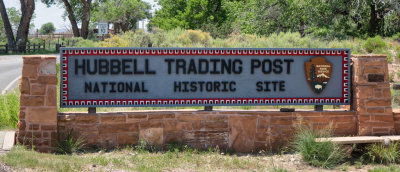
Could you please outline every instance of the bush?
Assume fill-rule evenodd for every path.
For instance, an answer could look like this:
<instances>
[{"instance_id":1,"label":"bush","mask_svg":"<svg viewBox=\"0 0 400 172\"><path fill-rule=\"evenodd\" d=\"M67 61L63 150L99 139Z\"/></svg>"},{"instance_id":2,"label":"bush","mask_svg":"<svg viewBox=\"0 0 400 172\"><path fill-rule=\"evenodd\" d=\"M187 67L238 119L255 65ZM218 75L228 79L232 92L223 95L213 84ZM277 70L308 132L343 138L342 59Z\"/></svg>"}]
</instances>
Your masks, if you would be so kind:
<instances>
[{"instance_id":1,"label":"bush","mask_svg":"<svg viewBox=\"0 0 400 172\"><path fill-rule=\"evenodd\" d=\"M188 46L208 46L211 39L211 37L209 33L201 31L202 30L186 30L183 34L178 37L178 40L184 44Z\"/></svg>"},{"instance_id":2,"label":"bush","mask_svg":"<svg viewBox=\"0 0 400 172\"><path fill-rule=\"evenodd\" d=\"M80 37L79 38L74 46L77 47L96 47L95 41L94 43L93 41L88 39L84 39Z\"/></svg>"},{"instance_id":3,"label":"bush","mask_svg":"<svg viewBox=\"0 0 400 172\"><path fill-rule=\"evenodd\" d=\"M366 148L367 152L365 155L367 159L374 163L384 164L388 164L397 162L400 157L399 153L400 153L399 149L399 145L397 141L396 143L391 143L387 146L381 143L373 144L370 145Z\"/></svg>"},{"instance_id":4,"label":"bush","mask_svg":"<svg viewBox=\"0 0 400 172\"><path fill-rule=\"evenodd\" d=\"M384 50L387 46L387 45L384 39L383 40L380 36L376 36L372 38L368 38L364 44L364 46L365 50L369 53L371 53Z\"/></svg>"},{"instance_id":5,"label":"bush","mask_svg":"<svg viewBox=\"0 0 400 172\"><path fill-rule=\"evenodd\" d=\"M4 95L0 95L0 128L16 128L17 126L18 121L19 105L20 107L19 98L19 91L15 90L10 92Z\"/></svg>"},{"instance_id":6,"label":"bush","mask_svg":"<svg viewBox=\"0 0 400 172\"><path fill-rule=\"evenodd\" d=\"M298 127L293 144L296 151L300 153L304 161L309 163L314 166L326 168L333 168L343 162L346 158L346 154L343 148L339 145L333 143L329 141L323 142L316 142L315 138L325 138L330 136L330 133L326 131L315 131L309 128L304 128Z\"/></svg>"},{"instance_id":7,"label":"bush","mask_svg":"<svg viewBox=\"0 0 400 172\"><path fill-rule=\"evenodd\" d=\"M58 135L57 146L55 150L56 153L61 154L70 154L75 153L82 150L83 147L85 146L84 141L82 138L74 136L73 133L73 129L72 129L65 133L59 133Z\"/></svg>"}]
</instances>

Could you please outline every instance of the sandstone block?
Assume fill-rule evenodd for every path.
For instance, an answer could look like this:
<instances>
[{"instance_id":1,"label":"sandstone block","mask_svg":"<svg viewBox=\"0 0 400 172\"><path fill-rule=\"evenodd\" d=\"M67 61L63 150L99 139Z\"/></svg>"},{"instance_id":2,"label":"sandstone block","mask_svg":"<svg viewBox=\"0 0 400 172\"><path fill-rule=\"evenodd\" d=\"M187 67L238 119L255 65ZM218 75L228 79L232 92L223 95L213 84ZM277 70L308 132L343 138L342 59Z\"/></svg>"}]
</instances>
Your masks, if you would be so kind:
<instances>
[{"instance_id":1,"label":"sandstone block","mask_svg":"<svg viewBox=\"0 0 400 172\"><path fill-rule=\"evenodd\" d=\"M33 82L37 83L46 84L53 85L57 85L58 80L56 75L39 75L36 81L32 81L33 84Z\"/></svg>"},{"instance_id":2,"label":"sandstone block","mask_svg":"<svg viewBox=\"0 0 400 172\"><path fill-rule=\"evenodd\" d=\"M19 120L18 123L18 127L19 131L25 130L26 126L26 124L24 120Z\"/></svg>"},{"instance_id":3,"label":"sandstone block","mask_svg":"<svg viewBox=\"0 0 400 172\"><path fill-rule=\"evenodd\" d=\"M146 122L141 122L140 125L140 129L153 128L163 128L163 122L159 121L144 121Z\"/></svg>"},{"instance_id":4,"label":"sandstone block","mask_svg":"<svg viewBox=\"0 0 400 172\"><path fill-rule=\"evenodd\" d=\"M44 95L46 91L46 87L45 85L37 84L32 84L31 87L30 91L31 95Z\"/></svg>"},{"instance_id":5,"label":"sandstone block","mask_svg":"<svg viewBox=\"0 0 400 172\"><path fill-rule=\"evenodd\" d=\"M147 114L142 114L136 113L130 114L132 113L128 113L128 121L140 121L147 120Z\"/></svg>"},{"instance_id":6,"label":"sandstone block","mask_svg":"<svg viewBox=\"0 0 400 172\"><path fill-rule=\"evenodd\" d=\"M36 78L38 75L38 65L26 64L24 64L22 70L22 77Z\"/></svg>"},{"instance_id":7,"label":"sandstone block","mask_svg":"<svg viewBox=\"0 0 400 172\"><path fill-rule=\"evenodd\" d=\"M75 122L78 124L95 124L99 123L99 117L96 115L76 115L75 118Z\"/></svg>"},{"instance_id":8,"label":"sandstone block","mask_svg":"<svg viewBox=\"0 0 400 172\"><path fill-rule=\"evenodd\" d=\"M105 124L99 125L99 134L111 134L127 132L137 132L139 131L138 124L134 123L127 123L123 124Z\"/></svg>"},{"instance_id":9,"label":"sandstone block","mask_svg":"<svg viewBox=\"0 0 400 172\"><path fill-rule=\"evenodd\" d=\"M122 146L125 145L136 145L138 142L138 134L134 133L129 133L125 134L119 134L117 137L118 145Z\"/></svg>"},{"instance_id":10,"label":"sandstone block","mask_svg":"<svg viewBox=\"0 0 400 172\"><path fill-rule=\"evenodd\" d=\"M43 124L47 123L52 124L56 124L57 122L57 108L55 107L31 107L26 109L28 110L26 111L27 115L27 121L31 123L39 123Z\"/></svg>"},{"instance_id":11,"label":"sandstone block","mask_svg":"<svg viewBox=\"0 0 400 172\"><path fill-rule=\"evenodd\" d=\"M20 81L20 84L19 85L21 94L30 94L30 83L28 77L22 77Z\"/></svg>"},{"instance_id":12,"label":"sandstone block","mask_svg":"<svg viewBox=\"0 0 400 172\"><path fill-rule=\"evenodd\" d=\"M29 126L29 130L39 130L40 125L38 124L30 124Z\"/></svg>"},{"instance_id":13,"label":"sandstone block","mask_svg":"<svg viewBox=\"0 0 400 172\"><path fill-rule=\"evenodd\" d=\"M44 104L44 96L33 96L21 95L20 98L20 106L43 106Z\"/></svg>"},{"instance_id":14,"label":"sandstone block","mask_svg":"<svg viewBox=\"0 0 400 172\"><path fill-rule=\"evenodd\" d=\"M164 121L164 131L167 132L176 132L186 130L192 130L192 126L191 123L187 122L168 121Z\"/></svg>"},{"instance_id":15,"label":"sandstone block","mask_svg":"<svg viewBox=\"0 0 400 172\"><path fill-rule=\"evenodd\" d=\"M101 118L101 122L102 124L109 123L125 123L126 121L126 117L123 113L122 115L120 114L116 115L118 114L113 114L109 115L102 115Z\"/></svg>"},{"instance_id":16,"label":"sandstone block","mask_svg":"<svg viewBox=\"0 0 400 172\"><path fill-rule=\"evenodd\" d=\"M163 128L148 128L144 129L140 129L139 136L139 140L141 140L143 139L147 141L152 144L158 145L162 145L163 143Z\"/></svg>"},{"instance_id":17,"label":"sandstone block","mask_svg":"<svg viewBox=\"0 0 400 172\"><path fill-rule=\"evenodd\" d=\"M381 99L379 100L367 100L366 102L366 106L370 107L383 106L391 106L391 100L389 99Z\"/></svg>"},{"instance_id":18,"label":"sandstone block","mask_svg":"<svg viewBox=\"0 0 400 172\"><path fill-rule=\"evenodd\" d=\"M48 85L47 88L46 102L45 105L48 106L57 106L57 86L53 85L55 86Z\"/></svg>"},{"instance_id":19,"label":"sandstone block","mask_svg":"<svg viewBox=\"0 0 400 172\"><path fill-rule=\"evenodd\" d=\"M40 62L39 69L39 74L48 75L53 74L57 74L56 60L54 59L45 59L47 60L43 60Z\"/></svg>"},{"instance_id":20,"label":"sandstone block","mask_svg":"<svg viewBox=\"0 0 400 172\"><path fill-rule=\"evenodd\" d=\"M255 116L231 116L229 120L229 147L231 147L237 151L240 152L251 152L254 148L254 140L256 131L257 123L257 117Z\"/></svg>"},{"instance_id":21,"label":"sandstone block","mask_svg":"<svg viewBox=\"0 0 400 172\"><path fill-rule=\"evenodd\" d=\"M367 112L370 113L376 113L374 114L379 113L385 113L385 108L383 107L370 107L372 108L367 108Z\"/></svg>"},{"instance_id":22,"label":"sandstone block","mask_svg":"<svg viewBox=\"0 0 400 172\"><path fill-rule=\"evenodd\" d=\"M57 125L41 125L41 130L46 131L52 131L57 130Z\"/></svg>"},{"instance_id":23,"label":"sandstone block","mask_svg":"<svg viewBox=\"0 0 400 172\"><path fill-rule=\"evenodd\" d=\"M175 113L169 112L161 112L163 113L153 114L148 114L148 118L149 120L156 119L168 119L175 118Z\"/></svg>"}]
</instances>

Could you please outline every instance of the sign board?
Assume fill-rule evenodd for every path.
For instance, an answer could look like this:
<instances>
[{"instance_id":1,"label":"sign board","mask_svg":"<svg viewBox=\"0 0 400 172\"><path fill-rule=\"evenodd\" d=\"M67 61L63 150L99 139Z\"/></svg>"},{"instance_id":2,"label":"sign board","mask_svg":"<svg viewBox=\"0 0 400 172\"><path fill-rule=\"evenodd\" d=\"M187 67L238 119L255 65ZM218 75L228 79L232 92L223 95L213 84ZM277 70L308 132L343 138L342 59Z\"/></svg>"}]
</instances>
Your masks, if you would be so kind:
<instances>
[{"instance_id":1,"label":"sign board","mask_svg":"<svg viewBox=\"0 0 400 172\"><path fill-rule=\"evenodd\" d=\"M350 100L350 49L274 49L210 48L61 48L61 107L93 107L116 106L186 106L251 105L340 105L349 104Z\"/></svg>"},{"instance_id":2,"label":"sign board","mask_svg":"<svg viewBox=\"0 0 400 172\"><path fill-rule=\"evenodd\" d=\"M108 34L108 23L98 23L98 33L99 35L103 35Z\"/></svg>"}]
</instances>

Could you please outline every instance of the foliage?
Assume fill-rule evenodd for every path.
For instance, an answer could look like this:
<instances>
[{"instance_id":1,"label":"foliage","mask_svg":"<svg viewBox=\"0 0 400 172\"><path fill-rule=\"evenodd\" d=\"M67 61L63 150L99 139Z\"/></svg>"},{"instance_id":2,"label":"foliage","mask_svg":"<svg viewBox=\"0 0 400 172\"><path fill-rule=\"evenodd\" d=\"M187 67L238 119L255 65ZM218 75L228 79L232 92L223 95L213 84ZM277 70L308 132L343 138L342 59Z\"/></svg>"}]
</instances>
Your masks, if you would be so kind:
<instances>
[{"instance_id":1,"label":"foliage","mask_svg":"<svg viewBox=\"0 0 400 172\"><path fill-rule=\"evenodd\" d=\"M254 155L243 156L239 155L223 155L217 152L211 152L207 151L201 152L188 152L172 151L151 153L147 152L138 152L130 147L109 151L98 151L90 153L75 154L69 155L64 155L41 153L19 146L15 146L10 152L4 155L0 155L0 163L11 167L17 171L175 171L178 169L182 169L186 171L219 171L223 170L228 171L265 171L270 168L270 157L265 155L254 156Z\"/></svg>"},{"instance_id":2,"label":"foliage","mask_svg":"<svg viewBox=\"0 0 400 172\"><path fill-rule=\"evenodd\" d=\"M311 164L311 165L326 168L332 168L338 165L345 160L346 154L343 148L339 145L334 144L330 141L318 142L314 139L319 138L325 138L330 136L330 133L326 131L314 131L313 129L309 128L298 127L295 137L293 142L295 150L299 152L303 156L303 160Z\"/></svg>"},{"instance_id":3,"label":"foliage","mask_svg":"<svg viewBox=\"0 0 400 172\"><path fill-rule=\"evenodd\" d=\"M149 142L143 139L141 139L138 144L139 145L135 146L136 151L141 152L156 152L161 150L162 149L158 146L150 144Z\"/></svg>"},{"instance_id":4,"label":"foliage","mask_svg":"<svg viewBox=\"0 0 400 172\"><path fill-rule=\"evenodd\" d=\"M365 37L365 35L374 36L376 35L389 36L399 32L400 24L398 0L381 0L373 1L369 0L351 1L344 0L326 1L304 0L249 0L245 1L229 0L218 0L214 1L206 0L190 0L188 1L160 0L158 4L163 8L155 12L155 17L151 20L151 24L162 29L170 30L179 27L187 29L201 29L210 32L213 37L223 38L232 32L236 32L261 35L269 35L273 33L288 32L292 31L301 33L302 36L309 35L331 40L336 38L341 39L346 39L352 37Z\"/></svg>"},{"instance_id":5,"label":"foliage","mask_svg":"<svg viewBox=\"0 0 400 172\"><path fill-rule=\"evenodd\" d=\"M16 128L17 126L18 121L19 105L20 107L19 98L19 90L14 90L4 95L0 95L0 128Z\"/></svg>"},{"instance_id":6,"label":"foliage","mask_svg":"<svg viewBox=\"0 0 400 172\"><path fill-rule=\"evenodd\" d=\"M376 52L381 51L387 47L387 45L384 39L383 40L380 36L376 36L372 38L368 38L365 43L364 46L364 47L368 53Z\"/></svg>"},{"instance_id":7,"label":"foliage","mask_svg":"<svg viewBox=\"0 0 400 172\"><path fill-rule=\"evenodd\" d=\"M209 33L200 31L201 30L186 30L183 34L178 37L178 40L183 43L183 44L188 45L191 47L194 45L198 45L199 44L203 46L208 46L209 42L211 37L210 37Z\"/></svg>"},{"instance_id":8,"label":"foliage","mask_svg":"<svg viewBox=\"0 0 400 172\"><path fill-rule=\"evenodd\" d=\"M391 143L388 145L387 146L381 143L372 144L367 147L366 149L367 151L365 155L367 159L374 163L384 164L388 164L398 162L398 160L400 157L399 143L397 142L393 143Z\"/></svg>"},{"instance_id":9,"label":"foliage","mask_svg":"<svg viewBox=\"0 0 400 172\"><path fill-rule=\"evenodd\" d=\"M141 0L134 0L136 1L128 0L107 0L98 4L97 10L94 11L93 18L94 21L107 21L114 24L114 28L118 33L120 29L125 32L129 30L135 30L137 22L143 19L147 18L151 18L150 10L151 8L150 4Z\"/></svg>"},{"instance_id":10,"label":"foliage","mask_svg":"<svg viewBox=\"0 0 400 172\"><path fill-rule=\"evenodd\" d=\"M60 133L58 134L57 147L55 148L55 152L59 154L70 154L75 153L81 150L85 145L84 140L80 137L78 137L73 133L73 129L70 130L64 133Z\"/></svg>"},{"instance_id":11,"label":"foliage","mask_svg":"<svg viewBox=\"0 0 400 172\"><path fill-rule=\"evenodd\" d=\"M388 166L390 167L385 166L383 167L376 167L372 169L369 169L368 172L400 172L400 168L396 166Z\"/></svg>"},{"instance_id":12,"label":"foliage","mask_svg":"<svg viewBox=\"0 0 400 172\"><path fill-rule=\"evenodd\" d=\"M55 28L53 24L54 23L49 22L44 24L43 24L40 29L39 32L39 33L43 34L47 34L45 35L49 34L54 33L56 29Z\"/></svg>"}]
</instances>

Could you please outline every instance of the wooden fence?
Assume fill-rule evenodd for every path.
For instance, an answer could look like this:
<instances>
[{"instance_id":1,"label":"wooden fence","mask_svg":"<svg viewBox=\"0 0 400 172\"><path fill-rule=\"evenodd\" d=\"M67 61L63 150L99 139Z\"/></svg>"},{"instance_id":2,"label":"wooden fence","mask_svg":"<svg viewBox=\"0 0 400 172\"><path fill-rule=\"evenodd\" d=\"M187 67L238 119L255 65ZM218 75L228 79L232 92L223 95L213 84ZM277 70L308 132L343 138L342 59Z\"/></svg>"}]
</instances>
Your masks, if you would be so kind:
<instances>
[{"instance_id":1,"label":"wooden fence","mask_svg":"<svg viewBox=\"0 0 400 172\"><path fill-rule=\"evenodd\" d=\"M2 45L0 45L0 53L2 54L6 54L11 51L11 52L18 53L31 53L46 49L45 44L37 43L39 44L34 43L34 44L21 45L19 46L13 47L8 44Z\"/></svg>"},{"instance_id":2,"label":"wooden fence","mask_svg":"<svg viewBox=\"0 0 400 172\"><path fill-rule=\"evenodd\" d=\"M14 48L9 45L10 44L0 45L0 54L6 54L10 52L15 53L32 53L37 52L41 50L56 51L56 52L59 51L60 47L70 47L74 46L77 42L76 40L64 40L66 41L58 42L60 43L53 41L43 41L43 43L38 43L28 44L24 46L19 46Z\"/></svg>"}]
</instances>

